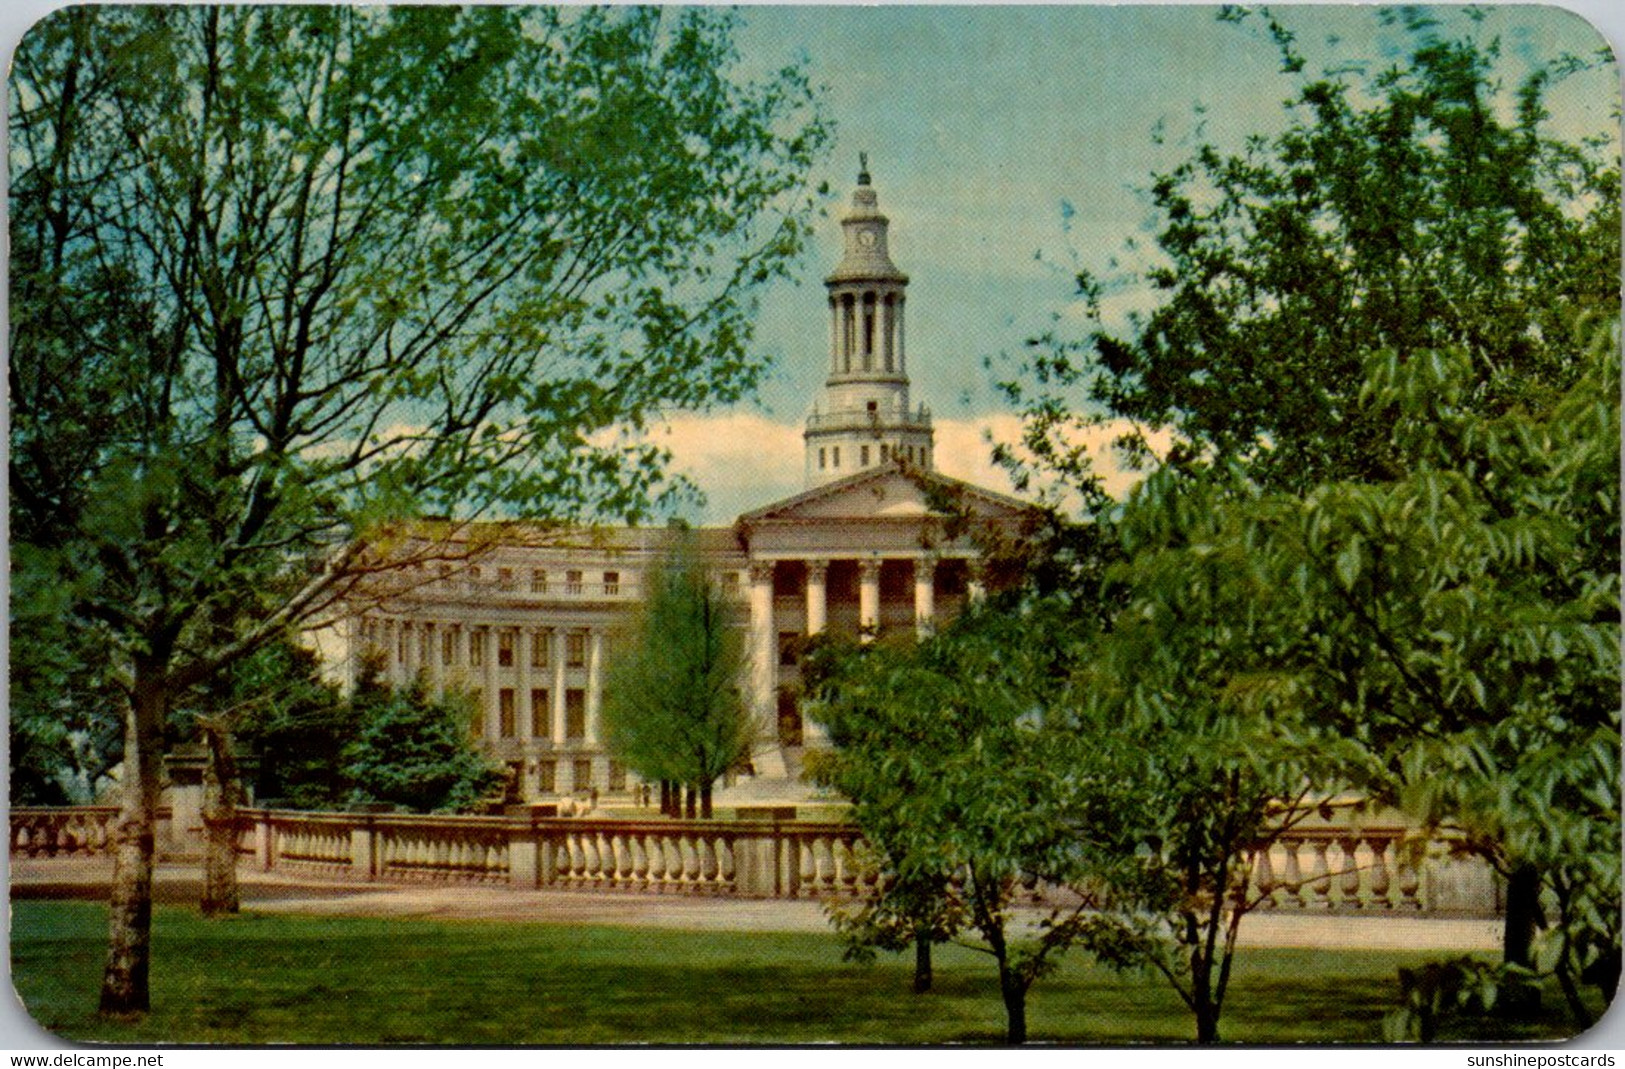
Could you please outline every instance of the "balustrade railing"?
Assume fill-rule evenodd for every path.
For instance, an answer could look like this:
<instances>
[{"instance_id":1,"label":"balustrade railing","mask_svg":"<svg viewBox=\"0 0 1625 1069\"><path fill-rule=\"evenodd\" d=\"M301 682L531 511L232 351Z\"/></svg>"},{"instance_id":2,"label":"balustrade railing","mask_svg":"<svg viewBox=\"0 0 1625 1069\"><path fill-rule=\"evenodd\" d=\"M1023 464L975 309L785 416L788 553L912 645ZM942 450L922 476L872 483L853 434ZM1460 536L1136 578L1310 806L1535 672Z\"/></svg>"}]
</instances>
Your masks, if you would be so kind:
<instances>
[{"instance_id":1,"label":"balustrade railing","mask_svg":"<svg viewBox=\"0 0 1625 1069\"><path fill-rule=\"evenodd\" d=\"M516 816L464 817L242 810L244 860L260 867L313 877L369 881L442 881L556 889L823 899L859 896L872 890L880 877L856 826L791 820L691 820ZM1290 829L1250 856L1249 895L1260 909L1286 911L1494 914L1501 907L1498 885L1483 863L1423 850L1401 823L1357 825L1348 820ZM10 851L24 857L90 856L109 853L117 807L20 807L12 810ZM1036 884L1028 889L1035 901L1052 897L1058 890Z\"/></svg>"}]
</instances>

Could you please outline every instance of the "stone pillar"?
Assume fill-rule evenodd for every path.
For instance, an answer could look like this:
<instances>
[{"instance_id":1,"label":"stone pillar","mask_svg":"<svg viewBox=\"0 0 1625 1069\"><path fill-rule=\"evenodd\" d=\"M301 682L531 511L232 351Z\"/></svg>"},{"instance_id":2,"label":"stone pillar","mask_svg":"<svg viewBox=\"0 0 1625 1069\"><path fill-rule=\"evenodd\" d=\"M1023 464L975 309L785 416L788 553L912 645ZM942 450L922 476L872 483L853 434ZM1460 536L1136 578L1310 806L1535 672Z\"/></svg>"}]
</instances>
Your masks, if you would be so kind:
<instances>
[{"instance_id":1,"label":"stone pillar","mask_svg":"<svg viewBox=\"0 0 1625 1069\"><path fill-rule=\"evenodd\" d=\"M859 622L861 641L867 642L873 640L879 626L880 578L881 561L876 557L859 560Z\"/></svg>"},{"instance_id":2,"label":"stone pillar","mask_svg":"<svg viewBox=\"0 0 1625 1069\"><path fill-rule=\"evenodd\" d=\"M517 737L527 748L532 738L531 725L533 716L530 704L530 694L532 687L531 673L534 633L532 628L522 627L517 630L515 641L516 675L516 695L515 708Z\"/></svg>"},{"instance_id":3,"label":"stone pillar","mask_svg":"<svg viewBox=\"0 0 1625 1069\"><path fill-rule=\"evenodd\" d=\"M906 305L906 298L899 293L897 300L895 319L897 364L896 370L900 374L906 374L906 357L904 325L904 313Z\"/></svg>"},{"instance_id":4,"label":"stone pillar","mask_svg":"<svg viewBox=\"0 0 1625 1069\"><path fill-rule=\"evenodd\" d=\"M553 628L550 633L550 662L553 672L553 682L550 696L552 707L552 746L556 754L564 749L566 736L565 671L565 636L562 629ZM557 778L561 773L556 768L556 790L563 792L562 781Z\"/></svg>"},{"instance_id":5,"label":"stone pillar","mask_svg":"<svg viewBox=\"0 0 1625 1069\"><path fill-rule=\"evenodd\" d=\"M924 555L914 561L914 601L915 623L917 635L922 639L934 631L934 586L936 562L934 556Z\"/></svg>"},{"instance_id":6,"label":"stone pillar","mask_svg":"<svg viewBox=\"0 0 1625 1069\"><path fill-rule=\"evenodd\" d=\"M384 666L384 679L393 686L398 686L402 683L399 662L399 635L397 622L392 619L386 619L381 622L383 636Z\"/></svg>"},{"instance_id":7,"label":"stone pillar","mask_svg":"<svg viewBox=\"0 0 1625 1069\"><path fill-rule=\"evenodd\" d=\"M753 561L750 565L750 645L752 697L760 731L764 731L774 722L777 675L777 644L773 615L773 587L774 565L772 561Z\"/></svg>"},{"instance_id":8,"label":"stone pillar","mask_svg":"<svg viewBox=\"0 0 1625 1069\"><path fill-rule=\"evenodd\" d=\"M806 634L817 635L825 629L827 621L827 580L828 560L815 559L806 561Z\"/></svg>"},{"instance_id":9,"label":"stone pillar","mask_svg":"<svg viewBox=\"0 0 1625 1069\"><path fill-rule=\"evenodd\" d=\"M484 649L484 689L485 735L487 742L494 747L500 737L500 713L499 696L500 682L498 670L498 629L493 625L485 628L481 639Z\"/></svg>"},{"instance_id":10,"label":"stone pillar","mask_svg":"<svg viewBox=\"0 0 1625 1069\"><path fill-rule=\"evenodd\" d=\"M830 332L829 336L830 344L831 374L839 373L841 369L840 362L840 308L838 300L833 296L829 299L830 315Z\"/></svg>"},{"instance_id":11,"label":"stone pillar","mask_svg":"<svg viewBox=\"0 0 1625 1069\"><path fill-rule=\"evenodd\" d=\"M600 732L601 677L603 632L596 628L589 631L587 667L588 674L586 700L585 744L589 749L599 746Z\"/></svg>"}]
</instances>

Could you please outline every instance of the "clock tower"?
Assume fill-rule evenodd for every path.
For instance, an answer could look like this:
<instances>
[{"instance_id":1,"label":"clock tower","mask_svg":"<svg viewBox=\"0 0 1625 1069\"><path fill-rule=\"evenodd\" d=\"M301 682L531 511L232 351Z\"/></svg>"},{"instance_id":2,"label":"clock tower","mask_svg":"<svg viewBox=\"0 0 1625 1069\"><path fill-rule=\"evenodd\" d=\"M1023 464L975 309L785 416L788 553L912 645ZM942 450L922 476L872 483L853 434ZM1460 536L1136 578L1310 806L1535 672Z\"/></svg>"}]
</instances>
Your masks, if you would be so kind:
<instances>
[{"instance_id":1,"label":"clock tower","mask_svg":"<svg viewBox=\"0 0 1625 1069\"><path fill-rule=\"evenodd\" d=\"M850 208L841 219L844 241L843 256L826 280L830 317L830 364L823 397L808 419L804 437L806 444L806 482L809 487L897 461L924 470L931 469L933 437L929 413L924 407L910 408L904 337L905 292L909 280L888 257L888 218L880 213L865 154L860 154L860 172Z\"/></svg>"}]
</instances>

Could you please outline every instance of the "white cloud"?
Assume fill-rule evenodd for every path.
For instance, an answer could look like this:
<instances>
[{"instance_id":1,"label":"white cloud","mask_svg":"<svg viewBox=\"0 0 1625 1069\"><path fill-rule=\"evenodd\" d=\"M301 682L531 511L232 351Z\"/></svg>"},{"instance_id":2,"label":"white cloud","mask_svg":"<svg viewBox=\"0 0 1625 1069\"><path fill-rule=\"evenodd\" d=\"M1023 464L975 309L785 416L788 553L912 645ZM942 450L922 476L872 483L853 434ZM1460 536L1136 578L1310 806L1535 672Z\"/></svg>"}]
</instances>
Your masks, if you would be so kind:
<instances>
[{"instance_id":1,"label":"white cloud","mask_svg":"<svg viewBox=\"0 0 1625 1069\"><path fill-rule=\"evenodd\" d=\"M651 433L651 440L671 450L673 470L691 478L707 494L707 506L699 522L709 525L727 525L740 514L794 494L804 488L802 425L782 422L754 412L725 412L706 415L681 414ZM1008 474L992 460L992 442L1019 442L1021 418L1011 412L978 417L935 420L935 465L944 474L1000 493L1013 493ZM1130 425L1119 422L1080 430L1077 439L1085 444L1110 493L1121 499L1145 474L1127 469L1111 445ZM1152 447L1161 453L1168 445L1166 434L1152 434Z\"/></svg>"}]
</instances>

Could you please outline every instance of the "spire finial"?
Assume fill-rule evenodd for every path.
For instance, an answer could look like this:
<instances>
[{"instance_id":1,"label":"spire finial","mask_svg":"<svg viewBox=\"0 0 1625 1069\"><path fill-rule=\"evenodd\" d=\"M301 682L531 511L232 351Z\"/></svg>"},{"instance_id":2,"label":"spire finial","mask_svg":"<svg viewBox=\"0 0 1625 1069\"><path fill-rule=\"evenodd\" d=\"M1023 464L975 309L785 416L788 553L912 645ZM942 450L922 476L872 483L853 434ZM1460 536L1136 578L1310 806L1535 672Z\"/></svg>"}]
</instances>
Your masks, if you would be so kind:
<instances>
[{"instance_id":1,"label":"spire finial","mask_svg":"<svg viewBox=\"0 0 1625 1069\"><path fill-rule=\"evenodd\" d=\"M860 165L860 172L858 178L858 184L861 186L869 186L871 183L871 177L868 170L868 163L866 151L859 151Z\"/></svg>"}]
</instances>

